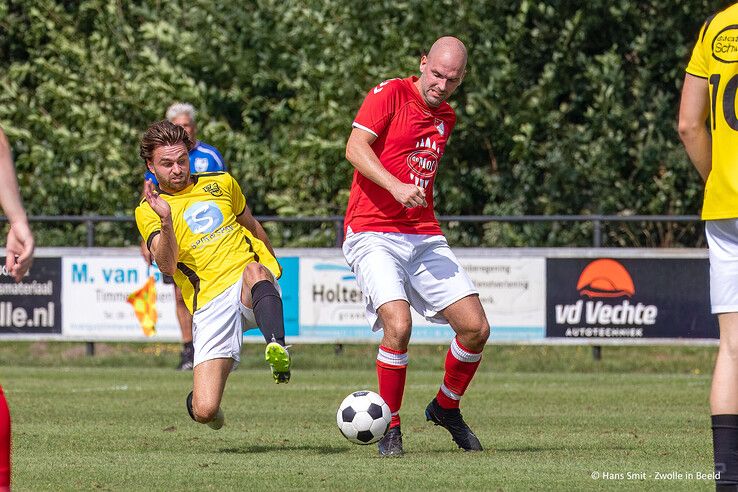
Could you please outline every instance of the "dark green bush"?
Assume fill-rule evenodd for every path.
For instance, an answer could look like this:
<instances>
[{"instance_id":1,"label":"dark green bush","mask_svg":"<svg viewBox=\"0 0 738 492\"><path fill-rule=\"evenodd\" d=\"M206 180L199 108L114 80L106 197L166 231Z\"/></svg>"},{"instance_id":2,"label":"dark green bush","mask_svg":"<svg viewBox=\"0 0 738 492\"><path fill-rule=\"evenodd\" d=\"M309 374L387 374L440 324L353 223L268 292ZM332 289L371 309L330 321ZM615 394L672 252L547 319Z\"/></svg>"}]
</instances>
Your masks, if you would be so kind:
<instances>
[{"instance_id":1,"label":"dark green bush","mask_svg":"<svg viewBox=\"0 0 738 492\"><path fill-rule=\"evenodd\" d=\"M131 214L138 197L143 166L137 156L137 136L175 100L187 100L199 107L200 136L220 149L257 215L342 215L353 169L343 156L351 121L367 90L383 79L417 73L418 55L440 35L454 33L467 43L470 52L469 75L452 102L460 119L439 172L436 201L438 214L694 214L700 210L701 184L681 148L675 127L683 70L700 26L707 15L729 2L698 0L656 2L631 0L475 2L284 0L217 2L210 0L171 1L104 1L0 0L0 121L12 142L25 201L31 214ZM453 244L502 246L588 245L591 225L491 225L446 227ZM639 229L605 228L606 245L694 245L700 236L699 227L676 233L644 223ZM277 245L332 245L333 225L271 228ZM69 234L68 245L79 244L78 234L36 226L41 245L55 243ZM129 227L101 234L100 245L134 243Z\"/></svg>"}]
</instances>

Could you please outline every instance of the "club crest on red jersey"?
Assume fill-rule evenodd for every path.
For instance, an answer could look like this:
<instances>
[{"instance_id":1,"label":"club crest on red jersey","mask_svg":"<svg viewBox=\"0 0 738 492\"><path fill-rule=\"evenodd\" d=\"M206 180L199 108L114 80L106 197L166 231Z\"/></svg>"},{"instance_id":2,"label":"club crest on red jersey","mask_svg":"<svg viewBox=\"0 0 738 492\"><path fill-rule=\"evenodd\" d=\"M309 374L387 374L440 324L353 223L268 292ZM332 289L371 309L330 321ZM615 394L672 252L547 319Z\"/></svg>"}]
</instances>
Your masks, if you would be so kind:
<instances>
[{"instance_id":1,"label":"club crest on red jersey","mask_svg":"<svg viewBox=\"0 0 738 492\"><path fill-rule=\"evenodd\" d=\"M416 143L416 150L410 153L407 158L407 164L410 169L410 177L413 183L423 188L426 188L437 171L438 163L442 154L441 149L430 138L422 139Z\"/></svg>"},{"instance_id":2,"label":"club crest on red jersey","mask_svg":"<svg viewBox=\"0 0 738 492\"><path fill-rule=\"evenodd\" d=\"M443 120L439 119L440 118L435 118L434 121L434 125L441 136L444 136L445 132L445 128Z\"/></svg>"}]
</instances>

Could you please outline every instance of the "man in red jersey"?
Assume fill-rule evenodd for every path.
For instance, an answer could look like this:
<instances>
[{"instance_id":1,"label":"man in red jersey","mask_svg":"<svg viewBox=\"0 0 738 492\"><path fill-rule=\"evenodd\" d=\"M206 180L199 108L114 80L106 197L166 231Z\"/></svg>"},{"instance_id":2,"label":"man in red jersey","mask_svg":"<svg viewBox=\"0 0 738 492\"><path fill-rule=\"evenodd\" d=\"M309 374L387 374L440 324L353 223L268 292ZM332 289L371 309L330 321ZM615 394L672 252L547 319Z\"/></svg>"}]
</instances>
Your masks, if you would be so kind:
<instances>
[{"instance_id":1,"label":"man in red jersey","mask_svg":"<svg viewBox=\"0 0 738 492\"><path fill-rule=\"evenodd\" d=\"M489 334L489 326L475 287L448 246L433 210L433 186L439 162L456 120L454 111L445 101L461 83L465 73L467 55L464 43L453 37L441 37L420 60L420 76L383 81L368 93L353 123L353 129L347 144L346 156L355 168L345 220L346 236L342 252L356 276L366 302L366 316L373 330L384 329L376 361L379 392L392 411L392 421L388 432L378 445L380 456L399 456L403 454L399 412L404 391L408 358L407 350L411 332L411 306L432 323L449 323L456 334L446 357L443 384L424 412L427 419L447 429L458 446L467 451L482 451L482 445L460 415L459 402L475 373Z\"/></svg>"},{"instance_id":2,"label":"man in red jersey","mask_svg":"<svg viewBox=\"0 0 738 492\"><path fill-rule=\"evenodd\" d=\"M34 241L21 200L9 145L2 128L0 128L0 207L6 215L10 225L7 237L6 252L6 261L3 273L13 277L19 283L30 267L32 262L34 249ZM0 492L10 491L11 461L10 457L11 447L11 423L9 410L4 394L2 386L0 386Z\"/></svg>"}]
</instances>

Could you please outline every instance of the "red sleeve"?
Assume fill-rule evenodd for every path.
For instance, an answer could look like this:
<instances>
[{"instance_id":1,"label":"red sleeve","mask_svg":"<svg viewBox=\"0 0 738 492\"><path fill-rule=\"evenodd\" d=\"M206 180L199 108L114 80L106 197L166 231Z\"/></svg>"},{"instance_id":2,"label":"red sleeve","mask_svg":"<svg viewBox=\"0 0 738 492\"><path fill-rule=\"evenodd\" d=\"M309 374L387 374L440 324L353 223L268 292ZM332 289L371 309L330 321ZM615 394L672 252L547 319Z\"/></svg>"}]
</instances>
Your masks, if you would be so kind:
<instances>
[{"instance_id":1,"label":"red sleeve","mask_svg":"<svg viewBox=\"0 0 738 492\"><path fill-rule=\"evenodd\" d=\"M381 83L369 91L353 122L352 126L369 132L377 136L383 132L391 120L397 108L399 100L399 88L401 79L391 79Z\"/></svg>"}]
</instances>

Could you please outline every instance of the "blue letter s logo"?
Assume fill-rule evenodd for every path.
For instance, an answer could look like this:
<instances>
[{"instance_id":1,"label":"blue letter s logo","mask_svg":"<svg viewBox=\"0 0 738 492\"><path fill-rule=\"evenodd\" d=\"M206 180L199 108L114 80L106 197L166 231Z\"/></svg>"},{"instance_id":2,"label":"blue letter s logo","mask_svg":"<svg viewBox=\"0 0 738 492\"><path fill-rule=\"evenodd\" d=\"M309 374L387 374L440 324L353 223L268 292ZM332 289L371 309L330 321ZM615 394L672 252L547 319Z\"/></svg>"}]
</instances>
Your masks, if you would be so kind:
<instances>
[{"instance_id":1,"label":"blue letter s logo","mask_svg":"<svg viewBox=\"0 0 738 492\"><path fill-rule=\"evenodd\" d=\"M185 211L184 216L186 222L191 231L196 234L203 234L210 233L217 229L223 222L223 216L218 206L213 202L205 201L207 202L197 202L193 204Z\"/></svg>"}]
</instances>

